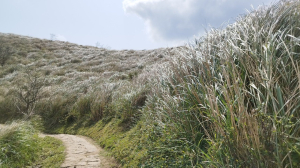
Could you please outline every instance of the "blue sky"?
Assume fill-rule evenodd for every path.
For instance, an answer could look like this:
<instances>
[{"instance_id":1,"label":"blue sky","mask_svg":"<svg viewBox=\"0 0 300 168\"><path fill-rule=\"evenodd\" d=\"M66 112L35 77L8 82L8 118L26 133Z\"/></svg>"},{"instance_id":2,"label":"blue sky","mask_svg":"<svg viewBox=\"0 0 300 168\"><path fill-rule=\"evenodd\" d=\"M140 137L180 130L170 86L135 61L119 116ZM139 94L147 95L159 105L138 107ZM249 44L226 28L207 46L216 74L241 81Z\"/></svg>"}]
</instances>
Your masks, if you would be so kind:
<instances>
[{"instance_id":1,"label":"blue sky","mask_svg":"<svg viewBox=\"0 0 300 168\"><path fill-rule=\"evenodd\" d=\"M238 15L246 13L246 9L251 10L251 4L255 8L260 5L268 5L275 0L171 0L0 0L0 32L5 33L12 33L46 39L51 39L51 34L55 34L56 39L84 45L90 45L95 46L97 42L103 46L113 49L150 49L180 45L202 34L211 27L223 27L229 22L233 22Z\"/></svg>"}]
</instances>

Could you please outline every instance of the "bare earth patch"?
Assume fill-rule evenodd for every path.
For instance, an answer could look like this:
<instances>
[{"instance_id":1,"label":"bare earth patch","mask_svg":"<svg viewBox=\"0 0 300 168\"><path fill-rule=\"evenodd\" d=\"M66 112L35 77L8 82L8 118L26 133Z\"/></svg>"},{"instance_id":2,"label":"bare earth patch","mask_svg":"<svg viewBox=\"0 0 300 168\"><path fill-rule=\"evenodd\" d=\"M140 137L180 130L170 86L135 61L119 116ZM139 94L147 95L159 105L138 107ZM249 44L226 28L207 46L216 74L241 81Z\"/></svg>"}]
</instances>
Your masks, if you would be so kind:
<instances>
[{"instance_id":1,"label":"bare earth patch","mask_svg":"<svg viewBox=\"0 0 300 168\"><path fill-rule=\"evenodd\" d=\"M64 134L50 135L43 135L42 133L41 137L48 136L49 136L62 140L66 148L66 158L64 162L61 166L61 167L68 168L100 168L105 168L118 167L114 159L108 157L104 155L105 151L101 148L96 145L92 140L86 137L81 136Z\"/></svg>"}]
</instances>

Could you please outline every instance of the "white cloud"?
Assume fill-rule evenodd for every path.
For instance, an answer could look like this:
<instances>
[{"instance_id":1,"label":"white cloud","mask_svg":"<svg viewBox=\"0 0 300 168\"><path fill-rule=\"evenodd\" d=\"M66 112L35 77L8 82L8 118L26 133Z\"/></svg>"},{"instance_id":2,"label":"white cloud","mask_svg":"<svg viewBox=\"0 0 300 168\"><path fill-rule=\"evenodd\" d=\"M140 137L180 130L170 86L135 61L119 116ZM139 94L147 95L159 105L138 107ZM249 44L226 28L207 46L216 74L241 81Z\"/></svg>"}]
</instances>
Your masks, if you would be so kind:
<instances>
[{"instance_id":1,"label":"white cloud","mask_svg":"<svg viewBox=\"0 0 300 168\"><path fill-rule=\"evenodd\" d=\"M252 4L255 8L259 5L268 4L274 0L251 0L253 1L245 0L123 0L123 6L125 13L132 13L137 15L145 21L149 35L156 41L173 41L184 40L203 32L209 25L213 27L220 27L224 23L226 24L229 20L234 21L238 15L246 13L246 9L251 9Z\"/></svg>"}]
</instances>

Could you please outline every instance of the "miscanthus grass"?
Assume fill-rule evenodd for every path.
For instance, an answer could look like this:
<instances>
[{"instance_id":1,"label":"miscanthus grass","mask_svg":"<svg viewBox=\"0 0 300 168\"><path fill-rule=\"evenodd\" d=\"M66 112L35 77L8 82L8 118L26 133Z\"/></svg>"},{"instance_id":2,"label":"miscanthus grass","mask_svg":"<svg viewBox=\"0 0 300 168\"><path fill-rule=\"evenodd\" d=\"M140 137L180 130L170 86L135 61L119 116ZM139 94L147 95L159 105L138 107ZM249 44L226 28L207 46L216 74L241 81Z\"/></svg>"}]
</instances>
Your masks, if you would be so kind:
<instances>
[{"instance_id":1,"label":"miscanthus grass","mask_svg":"<svg viewBox=\"0 0 300 168\"><path fill-rule=\"evenodd\" d=\"M300 0L285 0L268 7L262 7L240 18L233 24L222 30L214 29L185 48L181 48L170 63L163 68L159 80L159 84L153 87L154 92L147 103L146 118L151 128L149 133L152 143L157 146L148 150L153 153L144 167L158 166L193 167L297 167L300 163L300 129L300 108L300 66Z\"/></svg>"}]
</instances>

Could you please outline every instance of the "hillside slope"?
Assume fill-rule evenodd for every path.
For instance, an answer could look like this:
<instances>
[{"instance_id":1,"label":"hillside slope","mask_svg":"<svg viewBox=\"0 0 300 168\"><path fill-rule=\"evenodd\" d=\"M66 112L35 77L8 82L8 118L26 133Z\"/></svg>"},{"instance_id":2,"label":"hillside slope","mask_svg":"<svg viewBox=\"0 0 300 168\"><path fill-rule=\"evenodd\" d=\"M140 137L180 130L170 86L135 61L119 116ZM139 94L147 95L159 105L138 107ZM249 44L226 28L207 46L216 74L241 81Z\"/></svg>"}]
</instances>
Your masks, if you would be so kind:
<instances>
[{"instance_id":1,"label":"hillside slope","mask_svg":"<svg viewBox=\"0 0 300 168\"><path fill-rule=\"evenodd\" d=\"M262 7L238 18L236 22L222 30L214 29L193 43L183 47L145 51L118 51L79 46L67 43L46 41L48 45L32 45L39 39L29 39L24 43L17 43L13 46L25 46L2 67L0 113L3 117L17 112L29 115L33 113L42 116L46 132L79 134L89 136L111 152L124 167L298 167L300 154L300 100L299 96L300 90L300 23L299 19L300 0L283 0L269 7ZM37 95L34 103L26 103L26 97Z\"/></svg>"},{"instance_id":2,"label":"hillside slope","mask_svg":"<svg viewBox=\"0 0 300 168\"><path fill-rule=\"evenodd\" d=\"M10 101L6 97L11 97L12 93L21 88L23 84L30 84L29 78L37 76L43 80L43 99L56 99L56 97L60 97L64 94L77 99L84 95L94 92L96 88L109 87L120 85L130 84L144 69L148 69L155 64L165 62L167 53L175 52L171 49L141 50L143 51L125 50L119 51L102 48L98 48L90 46L82 46L66 42L46 40L17 35L0 33L0 42L4 47L9 46L12 52L11 55L0 69L0 101ZM8 118L7 115L16 110L13 105L8 108L3 107L1 115L6 117L0 117L4 121ZM6 104L11 105L9 102L3 102Z\"/></svg>"}]
</instances>

